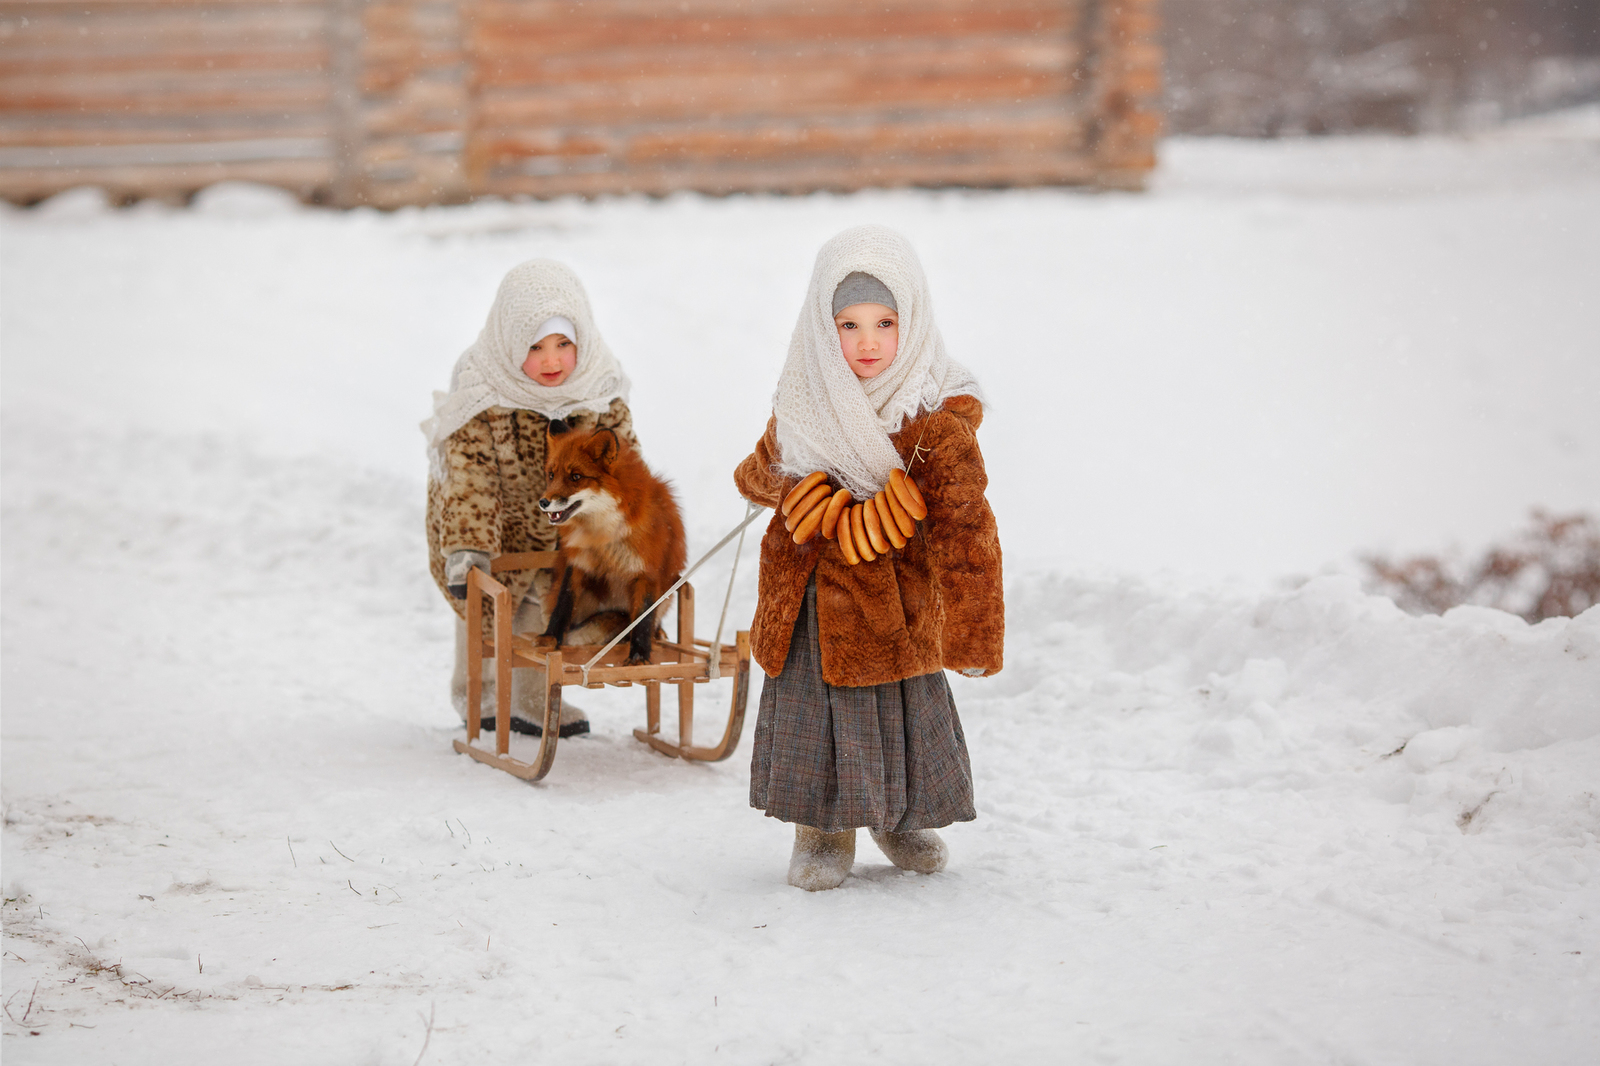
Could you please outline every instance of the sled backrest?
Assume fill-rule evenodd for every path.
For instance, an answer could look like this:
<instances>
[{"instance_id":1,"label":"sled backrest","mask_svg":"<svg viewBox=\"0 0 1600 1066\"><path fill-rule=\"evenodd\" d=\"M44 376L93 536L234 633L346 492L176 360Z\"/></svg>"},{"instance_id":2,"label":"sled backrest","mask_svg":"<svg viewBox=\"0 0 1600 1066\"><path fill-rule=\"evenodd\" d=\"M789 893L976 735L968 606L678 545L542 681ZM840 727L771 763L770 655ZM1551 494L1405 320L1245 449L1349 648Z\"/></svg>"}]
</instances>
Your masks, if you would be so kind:
<instances>
[{"instance_id":1,"label":"sled backrest","mask_svg":"<svg viewBox=\"0 0 1600 1066\"><path fill-rule=\"evenodd\" d=\"M490 573L496 573L515 570L552 568L556 564L557 552L552 551L503 554L493 557L490 564Z\"/></svg>"}]
</instances>

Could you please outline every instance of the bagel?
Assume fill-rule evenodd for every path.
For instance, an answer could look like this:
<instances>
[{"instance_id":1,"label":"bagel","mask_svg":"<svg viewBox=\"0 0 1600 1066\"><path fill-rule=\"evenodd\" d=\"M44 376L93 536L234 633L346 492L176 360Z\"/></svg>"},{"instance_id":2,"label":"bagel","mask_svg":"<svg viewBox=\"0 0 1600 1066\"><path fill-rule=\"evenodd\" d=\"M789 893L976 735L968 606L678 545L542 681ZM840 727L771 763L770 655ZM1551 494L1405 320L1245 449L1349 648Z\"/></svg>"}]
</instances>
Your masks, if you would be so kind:
<instances>
[{"instance_id":1,"label":"bagel","mask_svg":"<svg viewBox=\"0 0 1600 1066\"><path fill-rule=\"evenodd\" d=\"M821 524L821 532L826 539L834 539L839 519L853 498L847 489L840 489L829 499L824 517Z\"/></svg>"},{"instance_id":2,"label":"bagel","mask_svg":"<svg viewBox=\"0 0 1600 1066\"><path fill-rule=\"evenodd\" d=\"M826 480L827 474L822 471L816 471L802 479L786 497L781 506L781 513L786 516L790 514L796 505L816 486Z\"/></svg>"},{"instance_id":3,"label":"bagel","mask_svg":"<svg viewBox=\"0 0 1600 1066\"><path fill-rule=\"evenodd\" d=\"M916 525L893 490L888 488L883 494L889 506L891 516L895 525L904 539L908 541L914 536Z\"/></svg>"},{"instance_id":4,"label":"bagel","mask_svg":"<svg viewBox=\"0 0 1600 1066\"><path fill-rule=\"evenodd\" d=\"M855 546L863 562L872 562L877 557L868 538L864 522L864 505L858 504L850 509L850 526Z\"/></svg>"},{"instance_id":5,"label":"bagel","mask_svg":"<svg viewBox=\"0 0 1600 1066\"><path fill-rule=\"evenodd\" d=\"M882 535L895 550L903 549L909 541L902 535L891 512L887 498L888 494L886 490L880 490L872 499L878 515Z\"/></svg>"},{"instance_id":6,"label":"bagel","mask_svg":"<svg viewBox=\"0 0 1600 1066\"><path fill-rule=\"evenodd\" d=\"M851 509L844 506L836 520L836 537L841 553L849 565L854 566L859 565L862 561L861 555L857 549L852 532Z\"/></svg>"},{"instance_id":7,"label":"bagel","mask_svg":"<svg viewBox=\"0 0 1600 1066\"><path fill-rule=\"evenodd\" d=\"M890 472L889 485L898 497L910 517L917 521L925 519L927 515L927 509L924 499L914 483L905 472L897 469Z\"/></svg>"},{"instance_id":8,"label":"bagel","mask_svg":"<svg viewBox=\"0 0 1600 1066\"><path fill-rule=\"evenodd\" d=\"M817 508L831 493L830 487L825 484L818 484L790 511L785 523L788 530L792 533L813 509Z\"/></svg>"},{"instance_id":9,"label":"bagel","mask_svg":"<svg viewBox=\"0 0 1600 1066\"><path fill-rule=\"evenodd\" d=\"M800 520L793 532L793 540L798 545L805 544L815 536L823 520L828 508L824 505L818 504L811 507L807 514Z\"/></svg>"},{"instance_id":10,"label":"bagel","mask_svg":"<svg viewBox=\"0 0 1600 1066\"><path fill-rule=\"evenodd\" d=\"M864 524L867 537L874 551L880 555L886 555L890 549L890 545L882 530L878 511L873 498L869 498L864 504Z\"/></svg>"}]
</instances>

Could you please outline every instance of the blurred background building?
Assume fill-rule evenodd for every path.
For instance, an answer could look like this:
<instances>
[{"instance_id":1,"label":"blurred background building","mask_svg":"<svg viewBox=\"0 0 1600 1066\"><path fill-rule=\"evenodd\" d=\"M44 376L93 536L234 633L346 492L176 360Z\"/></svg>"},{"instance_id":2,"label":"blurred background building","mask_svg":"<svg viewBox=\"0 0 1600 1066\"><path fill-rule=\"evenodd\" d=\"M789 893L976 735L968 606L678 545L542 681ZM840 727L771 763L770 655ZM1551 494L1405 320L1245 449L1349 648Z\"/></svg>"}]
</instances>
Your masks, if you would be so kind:
<instances>
[{"instance_id":1,"label":"blurred background building","mask_svg":"<svg viewBox=\"0 0 1600 1066\"><path fill-rule=\"evenodd\" d=\"M465 200L477 195L778 191L894 186L996 186L1062 183L1137 188L1153 165L1164 116L1169 132L1263 136L1372 129L1399 132L1450 130L1600 96L1600 0L777 0L3 0L0 4L0 195L25 203L80 184L103 185L115 198L181 198L212 182L237 178L281 185L312 201L388 206Z\"/></svg>"},{"instance_id":2,"label":"blurred background building","mask_svg":"<svg viewBox=\"0 0 1600 1066\"><path fill-rule=\"evenodd\" d=\"M0 194L27 201L79 183L104 185L116 195L176 195L227 177L272 182L319 200L387 206L508 194L841 189L887 185L1005 185L1062 183L1137 186L1152 165L1159 126L1160 51L1153 0L149 0L10 0L0 5Z\"/></svg>"}]
</instances>

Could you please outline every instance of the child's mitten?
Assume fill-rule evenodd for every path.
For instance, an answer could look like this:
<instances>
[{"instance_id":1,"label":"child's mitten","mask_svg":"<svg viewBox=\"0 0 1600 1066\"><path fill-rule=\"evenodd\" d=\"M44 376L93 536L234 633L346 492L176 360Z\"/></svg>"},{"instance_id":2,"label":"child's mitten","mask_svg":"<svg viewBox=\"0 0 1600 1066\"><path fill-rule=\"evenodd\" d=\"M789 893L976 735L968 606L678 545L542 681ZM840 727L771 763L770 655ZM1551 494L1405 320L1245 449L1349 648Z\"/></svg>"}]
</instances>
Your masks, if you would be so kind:
<instances>
[{"instance_id":1,"label":"child's mitten","mask_svg":"<svg viewBox=\"0 0 1600 1066\"><path fill-rule=\"evenodd\" d=\"M486 553L473 550L462 550L450 554L447 558L445 568L446 585L450 594L457 599L465 599L467 592L467 576L470 569L477 568L488 574L490 567L490 558Z\"/></svg>"}]
</instances>

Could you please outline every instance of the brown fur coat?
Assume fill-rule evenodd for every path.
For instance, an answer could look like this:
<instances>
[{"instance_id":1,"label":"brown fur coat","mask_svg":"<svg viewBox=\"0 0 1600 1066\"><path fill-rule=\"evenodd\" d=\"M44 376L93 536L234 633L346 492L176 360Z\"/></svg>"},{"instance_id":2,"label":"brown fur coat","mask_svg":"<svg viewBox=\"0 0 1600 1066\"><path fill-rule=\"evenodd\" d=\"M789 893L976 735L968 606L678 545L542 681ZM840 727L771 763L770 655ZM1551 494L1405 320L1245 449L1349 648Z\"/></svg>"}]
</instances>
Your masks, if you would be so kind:
<instances>
[{"instance_id":1,"label":"brown fur coat","mask_svg":"<svg viewBox=\"0 0 1600 1066\"><path fill-rule=\"evenodd\" d=\"M813 571L816 577L823 678L833 686L868 686L948 669L982 668L986 676L1001 670L1004 622L1001 553L996 524L984 495L987 479L975 433L982 420L982 405L972 396L957 396L932 413L924 412L890 437L907 465L920 438L923 458L910 468L930 512L904 550L852 567L846 562L836 542L819 537L797 547L776 509L762 542L758 603L751 631L753 654L765 672L776 677L785 665L794 624ZM775 420L770 420L765 434L734 474L743 497L775 509L797 481L772 472L778 453Z\"/></svg>"},{"instance_id":2,"label":"brown fur coat","mask_svg":"<svg viewBox=\"0 0 1600 1066\"><path fill-rule=\"evenodd\" d=\"M446 441L447 479L445 485L429 479L426 520L430 573L457 615L465 616L465 601L456 599L447 592L443 570L447 556L458 550L474 550L490 554L557 550L557 532L536 505L544 490L549 420L536 412L495 406L470 419ZM629 408L620 398L604 413L580 412L565 419L572 428L612 428L637 449ZM524 570L497 574L511 594L513 604L519 603L544 571Z\"/></svg>"}]
</instances>

